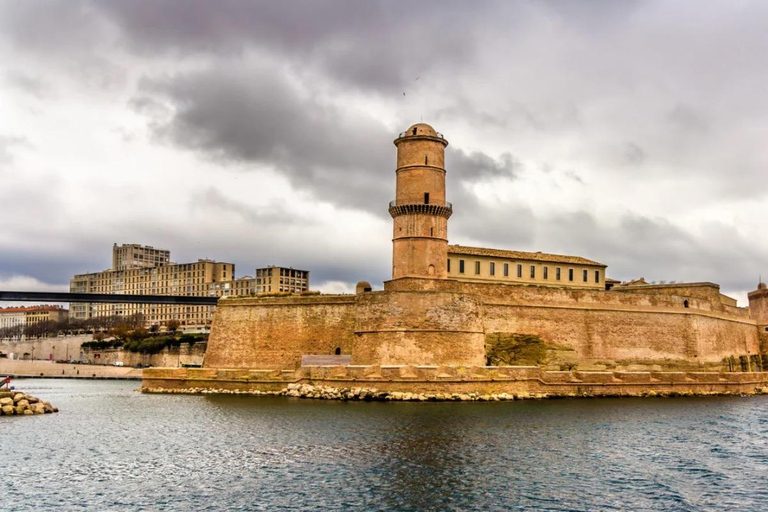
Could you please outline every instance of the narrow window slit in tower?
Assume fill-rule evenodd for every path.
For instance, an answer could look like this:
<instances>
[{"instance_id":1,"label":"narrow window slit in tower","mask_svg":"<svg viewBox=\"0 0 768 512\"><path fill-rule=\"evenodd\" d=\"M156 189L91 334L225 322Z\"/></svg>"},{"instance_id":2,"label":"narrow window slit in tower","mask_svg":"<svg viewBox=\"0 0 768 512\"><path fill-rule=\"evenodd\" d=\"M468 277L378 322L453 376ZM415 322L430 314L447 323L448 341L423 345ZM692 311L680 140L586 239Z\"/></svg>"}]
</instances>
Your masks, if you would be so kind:
<instances>
[{"instance_id":1,"label":"narrow window slit in tower","mask_svg":"<svg viewBox=\"0 0 768 512\"><path fill-rule=\"evenodd\" d=\"M414 127L412 133L412 135L416 135L417 133L417 128Z\"/></svg>"},{"instance_id":2,"label":"narrow window slit in tower","mask_svg":"<svg viewBox=\"0 0 768 512\"><path fill-rule=\"evenodd\" d=\"M428 157L429 156L425 155L425 165L428 165Z\"/></svg>"},{"instance_id":3,"label":"narrow window slit in tower","mask_svg":"<svg viewBox=\"0 0 768 512\"><path fill-rule=\"evenodd\" d=\"M433 229L435 228L430 228L430 236L434 236Z\"/></svg>"},{"instance_id":4,"label":"narrow window slit in tower","mask_svg":"<svg viewBox=\"0 0 768 512\"><path fill-rule=\"evenodd\" d=\"M424 204L430 204L429 199L429 193L424 193Z\"/></svg>"}]
</instances>

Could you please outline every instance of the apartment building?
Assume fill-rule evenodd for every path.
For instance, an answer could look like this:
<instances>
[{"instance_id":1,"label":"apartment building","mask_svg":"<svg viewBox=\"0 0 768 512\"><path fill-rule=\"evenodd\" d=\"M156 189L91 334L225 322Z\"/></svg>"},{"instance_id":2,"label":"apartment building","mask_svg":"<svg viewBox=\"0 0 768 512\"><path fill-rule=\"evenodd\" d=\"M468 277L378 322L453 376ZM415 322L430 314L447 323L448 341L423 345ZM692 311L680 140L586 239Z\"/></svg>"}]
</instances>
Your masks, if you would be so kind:
<instances>
[{"instance_id":1,"label":"apartment building","mask_svg":"<svg viewBox=\"0 0 768 512\"><path fill-rule=\"evenodd\" d=\"M224 297L229 296L248 296L268 291L288 291L299 292L309 289L309 272L280 267L270 267L256 270L258 277L235 278L235 264L200 258L196 263L169 263L170 252L146 246L116 244L113 248L113 268L105 271L75 275L70 281L70 291L74 293L87 293L151 295L202 296ZM211 324L214 306L73 303L71 307L71 318L83 320L97 317L143 315L147 326L155 324L161 325L171 320L178 320L182 326L202 326Z\"/></svg>"},{"instance_id":2,"label":"apartment building","mask_svg":"<svg viewBox=\"0 0 768 512\"><path fill-rule=\"evenodd\" d=\"M117 245L116 242L113 246L112 265L111 270L124 270L140 268L149 268L170 263L170 250L156 249L151 246L144 246L137 244L129 244Z\"/></svg>"},{"instance_id":3,"label":"apartment building","mask_svg":"<svg viewBox=\"0 0 768 512\"><path fill-rule=\"evenodd\" d=\"M255 269L255 293L284 292L300 293L309 290L309 271L283 267L273 266L269 266L264 268Z\"/></svg>"},{"instance_id":4,"label":"apartment building","mask_svg":"<svg viewBox=\"0 0 768 512\"><path fill-rule=\"evenodd\" d=\"M23 329L34 324L51 321L58 323L67 319L69 314L68 310L58 306L44 305L37 306L0 308L0 339L4 338L13 337L23 338ZM14 332L10 331L14 328L18 328Z\"/></svg>"}]
</instances>

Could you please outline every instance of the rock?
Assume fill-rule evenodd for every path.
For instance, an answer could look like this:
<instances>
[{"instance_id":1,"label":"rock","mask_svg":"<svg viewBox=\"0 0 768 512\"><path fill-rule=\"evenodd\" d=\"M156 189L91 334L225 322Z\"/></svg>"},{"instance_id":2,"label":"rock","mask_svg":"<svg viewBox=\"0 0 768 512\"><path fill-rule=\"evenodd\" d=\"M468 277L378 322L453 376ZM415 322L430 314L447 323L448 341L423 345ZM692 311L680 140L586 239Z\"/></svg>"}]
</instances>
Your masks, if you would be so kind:
<instances>
[{"instance_id":1,"label":"rock","mask_svg":"<svg viewBox=\"0 0 768 512\"><path fill-rule=\"evenodd\" d=\"M24 399L22 399L17 402L16 403L17 407L21 407L26 408L30 405L29 404L28 400Z\"/></svg>"},{"instance_id":2,"label":"rock","mask_svg":"<svg viewBox=\"0 0 768 512\"><path fill-rule=\"evenodd\" d=\"M0 407L8 406L12 406L14 402L12 397L6 397L4 398L0 398Z\"/></svg>"},{"instance_id":3,"label":"rock","mask_svg":"<svg viewBox=\"0 0 768 512\"><path fill-rule=\"evenodd\" d=\"M21 414L28 408L25 406L21 406L17 405L15 408L16 415L17 414Z\"/></svg>"},{"instance_id":4,"label":"rock","mask_svg":"<svg viewBox=\"0 0 768 512\"><path fill-rule=\"evenodd\" d=\"M32 415L34 414L32 410L28 409L25 409L22 414L25 415Z\"/></svg>"},{"instance_id":5,"label":"rock","mask_svg":"<svg viewBox=\"0 0 768 512\"><path fill-rule=\"evenodd\" d=\"M17 402L26 398L26 396L22 393L16 393L13 397L14 402Z\"/></svg>"},{"instance_id":6,"label":"rock","mask_svg":"<svg viewBox=\"0 0 768 512\"><path fill-rule=\"evenodd\" d=\"M16 412L14 407L10 405L4 405L0 410L2 410L2 414L7 415L9 416L14 414Z\"/></svg>"}]
</instances>

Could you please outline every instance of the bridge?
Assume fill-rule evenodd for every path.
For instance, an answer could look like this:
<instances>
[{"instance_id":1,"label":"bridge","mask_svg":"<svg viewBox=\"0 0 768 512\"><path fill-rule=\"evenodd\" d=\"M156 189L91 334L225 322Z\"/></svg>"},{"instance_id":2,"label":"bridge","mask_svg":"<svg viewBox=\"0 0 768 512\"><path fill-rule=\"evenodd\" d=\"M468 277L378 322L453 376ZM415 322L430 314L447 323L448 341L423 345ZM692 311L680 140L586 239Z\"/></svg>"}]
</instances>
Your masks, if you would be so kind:
<instances>
[{"instance_id":1,"label":"bridge","mask_svg":"<svg viewBox=\"0 0 768 512\"><path fill-rule=\"evenodd\" d=\"M86 293L51 292L0 291L0 301L58 302L113 303L158 304L202 305L215 306L220 298L217 297L195 296L150 295L108 294Z\"/></svg>"}]
</instances>

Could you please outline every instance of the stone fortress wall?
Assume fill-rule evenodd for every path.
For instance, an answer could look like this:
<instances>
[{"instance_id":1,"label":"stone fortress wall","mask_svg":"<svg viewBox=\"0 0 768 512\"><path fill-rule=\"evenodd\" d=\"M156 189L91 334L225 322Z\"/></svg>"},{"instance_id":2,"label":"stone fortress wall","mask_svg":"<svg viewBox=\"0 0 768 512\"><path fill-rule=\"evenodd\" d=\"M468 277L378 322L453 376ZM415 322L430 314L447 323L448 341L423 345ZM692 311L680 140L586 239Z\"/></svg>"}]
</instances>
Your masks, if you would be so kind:
<instances>
[{"instance_id":1,"label":"stone fortress wall","mask_svg":"<svg viewBox=\"0 0 768 512\"><path fill-rule=\"evenodd\" d=\"M447 221L454 210L445 200L444 138L430 126L419 123L394 140L397 147L396 197L388 210L393 219L393 255L392 278L381 291L372 292L369 284L361 282L355 295L290 296L221 299L216 311L202 371L147 369L144 387L158 389L189 386L259 388L272 391L288 382L335 382L345 385L363 380L391 388L454 389L484 388L496 391L547 388L566 394L621 383L634 395L652 387L688 385L694 392L741 392L768 379L768 372L746 379L722 372L725 361L740 361L742 372L762 369L762 359L751 360L765 349L768 321L768 289L763 285L749 296L751 309L739 308L712 283L647 285L642 279L608 289L603 264L577 257L453 246L457 254L549 263L555 268L564 263L589 267L587 277L564 286L553 276L540 282L510 284L502 273L466 279L448 273ZM492 348L519 335L535 340L540 368L490 365ZM352 364L321 368L302 367L302 355L350 355ZM601 368L625 373L600 373Z\"/></svg>"},{"instance_id":2,"label":"stone fortress wall","mask_svg":"<svg viewBox=\"0 0 768 512\"><path fill-rule=\"evenodd\" d=\"M736 309L721 303L716 288L706 295L694 286L686 295L607 291L577 290L549 287L469 283L449 280L430 281L434 289L423 290L423 280L407 278L388 282L386 290L355 295L235 299L222 300L216 313L205 362L207 368L241 368L295 370L300 366L301 356L308 354L351 354L353 364L459 365L482 366L486 360L485 336L494 333L515 333L536 334L545 341L572 349L578 361L631 361L636 364L657 365L686 363L718 369L725 357L760 353L760 340L754 319L750 319L746 308Z\"/></svg>"}]
</instances>

